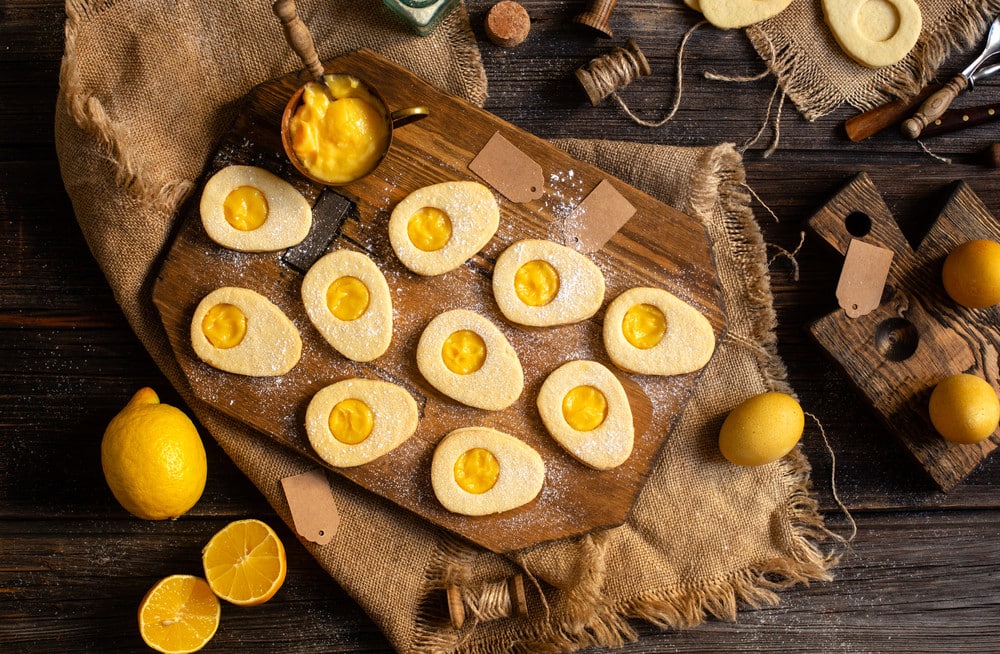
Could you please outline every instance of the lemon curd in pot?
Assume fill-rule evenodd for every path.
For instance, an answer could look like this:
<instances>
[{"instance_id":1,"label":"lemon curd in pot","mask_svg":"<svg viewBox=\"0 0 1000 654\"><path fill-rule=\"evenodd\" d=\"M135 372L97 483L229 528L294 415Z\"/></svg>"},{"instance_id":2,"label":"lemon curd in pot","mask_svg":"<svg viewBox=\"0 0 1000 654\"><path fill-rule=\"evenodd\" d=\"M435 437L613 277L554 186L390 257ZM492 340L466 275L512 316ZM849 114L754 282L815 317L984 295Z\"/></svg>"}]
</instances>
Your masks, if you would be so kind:
<instances>
[{"instance_id":1,"label":"lemon curd in pot","mask_svg":"<svg viewBox=\"0 0 1000 654\"><path fill-rule=\"evenodd\" d=\"M289 123L293 151L301 164L311 175L330 184L344 184L363 177L375 168L388 149L390 136L389 121L383 104L357 77L342 75L325 75L322 82L308 82L304 89L301 103Z\"/></svg>"}]
</instances>

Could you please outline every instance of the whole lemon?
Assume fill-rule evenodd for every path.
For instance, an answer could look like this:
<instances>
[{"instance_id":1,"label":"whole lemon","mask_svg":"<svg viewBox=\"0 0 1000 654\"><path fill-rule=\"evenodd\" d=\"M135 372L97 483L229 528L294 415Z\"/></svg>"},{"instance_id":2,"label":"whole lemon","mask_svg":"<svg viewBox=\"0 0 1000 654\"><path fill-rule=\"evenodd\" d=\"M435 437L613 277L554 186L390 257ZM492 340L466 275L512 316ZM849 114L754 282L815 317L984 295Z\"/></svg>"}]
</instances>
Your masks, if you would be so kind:
<instances>
[{"instance_id":1,"label":"whole lemon","mask_svg":"<svg viewBox=\"0 0 1000 654\"><path fill-rule=\"evenodd\" d=\"M767 392L749 398L733 409L724 421L719 434L719 448L725 458L734 464L746 466L764 465L782 457L790 451L800 439L804 428L804 414L798 402L792 396L778 392Z\"/></svg>"},{"instance_id":2,"label":"whole lemon","mask_svg":"<svg viewBox=\"0 0 1000 654\"><path fill-rule=\"evenodd\" d=\"M942 282L946 292L956 302L969 308L985 308L1000 302L1000 243L983 239L979 239L966 242L952 250L946 258L942 270Z\"/></svg>"},{"instance_id":3,"label":"whole lemon","mask_svg":"<svg viewBox=\"0 0 1000 654\"><path fill-rule=\"evenodd\" d=\"M964 373L950 376L937 384L931 394L929 402L929 411L931 422L942 437L949 441L965 444L977 443L989 437L1000 423L1000 399L992 386L982 378Z\"/></svg>"},{"instance_id":4,"label":"whole lemon","mask_svg":"<svg viewBox=\"0 0 1000 654\"><path fill-rule=\"evenodd\" d=\"M107 483L115 497L126 510L138 517L151 520L175 518L187 512L198 500L203 492L207 476L206 453L197 429L185 413L175 407L161 403L155 391L147 387L139 390L128 403L111 421L105 431L101 447L102 466Z\"/></svg>"}]
</instances>

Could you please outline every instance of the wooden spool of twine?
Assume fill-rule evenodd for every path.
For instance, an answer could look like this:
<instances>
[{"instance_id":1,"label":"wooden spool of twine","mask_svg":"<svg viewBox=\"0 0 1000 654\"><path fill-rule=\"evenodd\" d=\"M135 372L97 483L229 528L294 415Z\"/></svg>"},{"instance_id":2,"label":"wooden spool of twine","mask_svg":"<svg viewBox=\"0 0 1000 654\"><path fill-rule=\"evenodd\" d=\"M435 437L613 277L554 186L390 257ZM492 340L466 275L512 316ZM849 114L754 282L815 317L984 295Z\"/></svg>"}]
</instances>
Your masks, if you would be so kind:
<instances>
[{"instance_id":1,"label":"wooden spool of twine","mask_svg":"<svg viewBox=\"0 0 1000 654\"><path fill-rule=\"evenodd\" d=\"M599 56L575 72L577 79L593 105L597 105L606 97L617 90L626 87L634 80L640 77L650 75L652 71L646 58L633 39L629 39L623 47L619 47L604 55Z\"/></svg>"},{"instance_id":2,"label":"wooden spool of twine","mask_svg":"<svg viewBox=\"0 0 1000 654\"><path fill-rule=\"evenodd\" d=\"M479 588L470 589L453 584L448 586L446 590L448 607L452 626L456 629L460 629L470 615L475 622L482 622L514 616L526 616L528 612L523 575L518 573L510 578L485 585Z\"/></svg>"}]
</instances>

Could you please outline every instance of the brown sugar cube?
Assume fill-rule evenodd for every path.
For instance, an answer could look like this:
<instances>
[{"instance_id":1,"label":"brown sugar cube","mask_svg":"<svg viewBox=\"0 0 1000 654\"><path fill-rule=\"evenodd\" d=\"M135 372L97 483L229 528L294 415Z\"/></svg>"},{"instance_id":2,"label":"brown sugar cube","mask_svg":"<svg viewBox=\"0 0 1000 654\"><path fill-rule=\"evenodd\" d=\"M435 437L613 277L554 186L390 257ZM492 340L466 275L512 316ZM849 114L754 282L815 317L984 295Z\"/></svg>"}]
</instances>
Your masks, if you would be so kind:
<instances>
[{"instance_id":1,"label":"brown sugar cube","mask_svg":"<svg viewBox=\"0 0 1000 654\"><path fill-rule=\"evenodd\" d=\"M490 41L501 47L513 47L521 43L528 35L530 28L530 17L522 5L512 0L503 0L492 7L488 12L485 23L486 33Z\"/></svg>"}]
</instances>

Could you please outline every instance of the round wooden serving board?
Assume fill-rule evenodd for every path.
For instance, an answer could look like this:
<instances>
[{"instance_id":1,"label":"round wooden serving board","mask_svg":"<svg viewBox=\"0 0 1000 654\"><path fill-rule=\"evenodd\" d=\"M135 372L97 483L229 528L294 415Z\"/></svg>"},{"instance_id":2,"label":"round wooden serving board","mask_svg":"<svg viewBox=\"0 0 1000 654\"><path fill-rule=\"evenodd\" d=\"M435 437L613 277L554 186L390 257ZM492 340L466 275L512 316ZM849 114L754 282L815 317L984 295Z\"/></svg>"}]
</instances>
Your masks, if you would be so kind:
<instances>
[{"instance_id":1,"label":"round wooden serving board","mask_svg":"<svg viewBox=\"0 0 1000 654\"><path fill-rule=\"evenodd\" d=\"M237 253L211 243L200 224L197 193L186 209L155 283L153 297L176 355L197 397L325 467L311 449L304 428L305 407L316 392L334 381L356 376L387 380L404 386L417 400L421 418L416 433L399 448L366 465L334 472L438 525L496 552L508 551L623 523L657 456L700 378L698 373L669 377L618 374L629 390L636 424L636 441L632 457L619 468L601 473L584 466L564 452L546 433L535 407L535 396L546 375L566 361L588 357L613 368L600 340L603 309L589 321L548 329L526 329L506 322L492 298L491 269L498 254L521 238L545 238L561 242L560 223L605 179L637 209L635 215L598 251L588 255L604 271L607 287L605 304L629 287L654 286L669 290L705 314L720 338L727 324L706 231L701 223L492 115L438 89L371 52L357 51L325 63L327 72L350 72L378 89L392 109L425 104L432 112L427 119L395 130L392 151L372 176L335 190L356 204L342 219L327 210L340 199L299 175L281 149L279 123L286 101L307 78L306 72L287 76L254 88L205 173L205 179L229 164L257 165L291 182L314 206L314 230L329 229L329 249L346 248L365 252L379 265L389 284L394 310L394 337L386 354L367 365L350 362L330 347L309 322L299 296L302 271L288 263L287 253ZM391 208L414 189L442 181L480 180L467 166L497 131L542 167L546 188L540 198L518 205L498 194L502 224L490 244L458 270L436 277L421 277L403 268L389 246L386 228ZM521 508L498 515L473 518L448 513L436 500L429 484L429 464L436 443L453 428L486 425L518 437L537 449L546 463L546 482L538 498ZM497 324L519 354L526 378L521 397L505 411L487 412L460 405L434 390L417 371L414 353L419 334L431 318L454 307L475 310ZM196 304L209 292L221 286L241 286L259 292L280 307L300 330L304 350L298 366L280 378L251 378L218 371L196 358L190 343L190 322Z\"/></svg>"}]
</instances>

